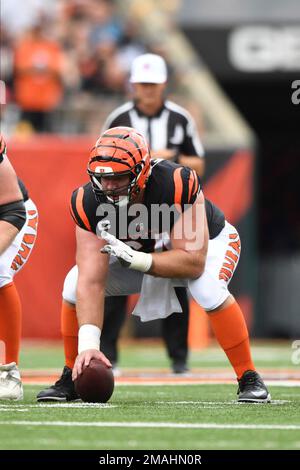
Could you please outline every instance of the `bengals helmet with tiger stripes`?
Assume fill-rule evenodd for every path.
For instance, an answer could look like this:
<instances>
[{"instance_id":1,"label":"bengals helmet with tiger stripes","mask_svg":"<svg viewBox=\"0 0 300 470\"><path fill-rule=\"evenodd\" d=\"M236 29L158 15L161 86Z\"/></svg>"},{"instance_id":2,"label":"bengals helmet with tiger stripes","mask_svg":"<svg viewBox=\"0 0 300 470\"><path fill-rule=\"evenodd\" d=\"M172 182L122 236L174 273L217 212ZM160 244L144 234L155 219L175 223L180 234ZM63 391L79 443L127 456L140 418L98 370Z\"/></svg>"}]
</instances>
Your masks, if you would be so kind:
<instances>
[{"instance_id":1,"label":"bengals helmet with tiger stripes","mask_svg":"<svg viewBox=\"0 0 300 470\"><path fill-rule=\"evenodd\" d=\"M97 141L91 152L87 170L90 177L93 190L97 201L102 202L105 200L120 207L126 205L134 199L144 188L150 173L150 152L148 144L142 135L134 129L130 127L114 127L104 132ZM129 175L129 184L114 190L104 190L101 181L105 177L120 177Z\"/></svg>"}]
</instances>

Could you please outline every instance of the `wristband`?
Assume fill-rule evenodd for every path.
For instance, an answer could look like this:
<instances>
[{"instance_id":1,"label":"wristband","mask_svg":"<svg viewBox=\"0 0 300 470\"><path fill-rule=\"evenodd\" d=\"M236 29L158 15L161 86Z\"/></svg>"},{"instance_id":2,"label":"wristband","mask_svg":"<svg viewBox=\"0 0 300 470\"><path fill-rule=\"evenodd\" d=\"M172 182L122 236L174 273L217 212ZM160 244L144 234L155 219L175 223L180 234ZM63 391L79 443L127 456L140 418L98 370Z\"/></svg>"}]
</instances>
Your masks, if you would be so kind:
<instances>
[{"instance_id":1,"label":"wristband","mask_svg":"<svg viewBox=\"0 0 300 470\"><path fill-rule=\"evenodd\" d=\"M151 267L152 263L152 255L148 253L133 251L133 255L132 260L129 266L130 269L134 269L145 273L149 271Z\"/></svg>"},{"instance_id":2,"label":"wristband","mask_svg":"<svg viewBox=\"0 0 300 470\"><path fill-rule=\"evenodd\" d=\"M79 354L83 351L90 349L95 349L99 351L100 349L100 340L101 332L100 328L94 325L90 324L84 324L79 328L78 339L78 354Z\"/></svg>"}]
</instances>

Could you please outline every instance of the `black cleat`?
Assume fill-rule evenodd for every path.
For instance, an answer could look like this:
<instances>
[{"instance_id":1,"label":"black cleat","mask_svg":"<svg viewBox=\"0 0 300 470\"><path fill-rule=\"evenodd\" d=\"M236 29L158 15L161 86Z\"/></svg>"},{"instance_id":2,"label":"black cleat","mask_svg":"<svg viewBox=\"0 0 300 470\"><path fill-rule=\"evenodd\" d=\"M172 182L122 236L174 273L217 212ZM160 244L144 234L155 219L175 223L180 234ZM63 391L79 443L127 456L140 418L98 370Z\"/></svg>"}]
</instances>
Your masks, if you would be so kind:
<instances>
[{"instance_id":1,"label":"black cleat","mask_svg":"<svg viewBox=\"0 0 300 470\"><path fill-rule=\"evenodd\" d=\"M172 370L174 374L187 374L189 371L189 369L186 363L185 362L181 362L175 361L172 365Z\"/></svg>"},{"instance_id":2,"label":"black cleat","mask_svg":"<svg viewBox=\"0 0 300 470\"><path fill-rule=\"evenodd\" d=\"M238 393L238 402L259 403L267 403L271 402L271 396L267 388L259 374L255 371L249 370L243 373L243 375L240 380L238 380L239 385L237 395Z\"/></svg>"},{"instance_id":3,"label":"black cleat","mask_svg":"<svg viewBox=\"0 0 300 470\"><path fill-rule=\"evenodd\" d=\"M53 401L58 402L73 401L80 400L80 398L77 394L75 390L74 382L72 380L72 371L69 367L65 366L63 370L62 374L59 380L55 384L48 388L39 392L37 395L37 402L44 401Z\"/></svg>"}]
</instances>

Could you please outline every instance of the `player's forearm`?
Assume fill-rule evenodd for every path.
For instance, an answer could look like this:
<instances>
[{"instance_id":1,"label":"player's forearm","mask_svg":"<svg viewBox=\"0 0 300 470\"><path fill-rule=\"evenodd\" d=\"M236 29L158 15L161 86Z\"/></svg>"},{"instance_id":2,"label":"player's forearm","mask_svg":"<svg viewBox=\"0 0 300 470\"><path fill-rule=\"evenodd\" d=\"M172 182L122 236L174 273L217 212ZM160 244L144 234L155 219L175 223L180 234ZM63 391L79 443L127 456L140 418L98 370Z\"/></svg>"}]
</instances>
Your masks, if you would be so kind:
<instances>
[{"instance_id":1,"label":"player's forearm","mask_svg":"<svg viewBox=\"0 0 300 470\"><path fill-rule=\"evenodd\" d=\"M147 273L157 277L170 278L184 278L195 279L201 276L203 272L205 263L205 259L203 259L199 253L190 252L180 249L172 249L172 250L160 253L152 253L152 264L150 269Z\"/></svg>"},{"instance_id":2,"label":"player's forearm","mask_svg":"<svg viewBox=\"0 0 300 470\"><path fill-rule=\"evenodd\" d=\"M84 282L78 282L76 309L79 327L78 338L78 353L89 350L100 350L100 341L103 322L104 300L104 289L97 284L88 284Z\"/></svg>"},{"instance_id":3,"label":"player's forearm","mask_svg":"<svg viewBox=\"0 0 300 470\"><path fill-rule=\"evenodd\" d=\"M205 168L205 159L197 156L188 156L180 155L178 161L181 165L186 166L196 171L197 174L201 177L203 176Z\"/></svg>"},{"instance_id":4,"label":"player's forearm","mask_svg":"<svg viewBox=\"0 0 300 470\"><path fill-rule=\"evenodd\" d=\"M22 200L23 198L18 182L16 174L14 170L7 157L5 157L1 164L0 171L0 205L4 204L8 204L14 202Z\"/></svg>"},{"instance_id":5,"label":"player's forearm","mask_svg":"<svg viewBox=\"0 0 300 470\"><path fill-rule=\"evenodd\" d=\"M92 284L87 284L87 283L78 281L77 292L77 297L76 308L79 327L85 324L91 324L96 326L101 329L103 325L104 299L104 287L100 287L98 283Z\"/></svg>"}]
</instances>

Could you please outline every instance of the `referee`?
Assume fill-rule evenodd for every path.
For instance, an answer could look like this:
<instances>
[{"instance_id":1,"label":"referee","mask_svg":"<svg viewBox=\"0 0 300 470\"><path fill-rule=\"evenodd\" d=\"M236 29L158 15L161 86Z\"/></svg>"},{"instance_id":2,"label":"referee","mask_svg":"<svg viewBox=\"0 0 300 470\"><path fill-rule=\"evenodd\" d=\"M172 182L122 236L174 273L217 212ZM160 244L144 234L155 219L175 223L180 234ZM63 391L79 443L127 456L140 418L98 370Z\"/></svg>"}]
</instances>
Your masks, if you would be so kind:
<instances>
[{"instance_id":1,"label":"referee","mask_svg":"<svg viewBox=\"0 0 300 470\"><path fill-rule=\"evenodd\" d=\"M167 83L167 67L163 58L153 54L145 54L136 58L132 64L130 80L132 84L134 93L134 99L117 108L109 115L104 124L102 131L113 127L122 126L133 127L146 137L150 146L152 158L161 158L171 160L194 169L201 177L204 172L204 150L198 135L194 121L187 111L173 102L165 99L164 95ZM187 294L185 288L176 288L176 292L183 311L183 313L176 312L162 320L162 333L172 365L173 373L180 374L187 372L188 344L187 344L189 309ZM101 350L112 362L115 372L118 359L117 343L120 331L126 316L126 305L127 297L108 297L105 302L105 315L103 331L101 337Z\"/></svg>"}]
</instances>

